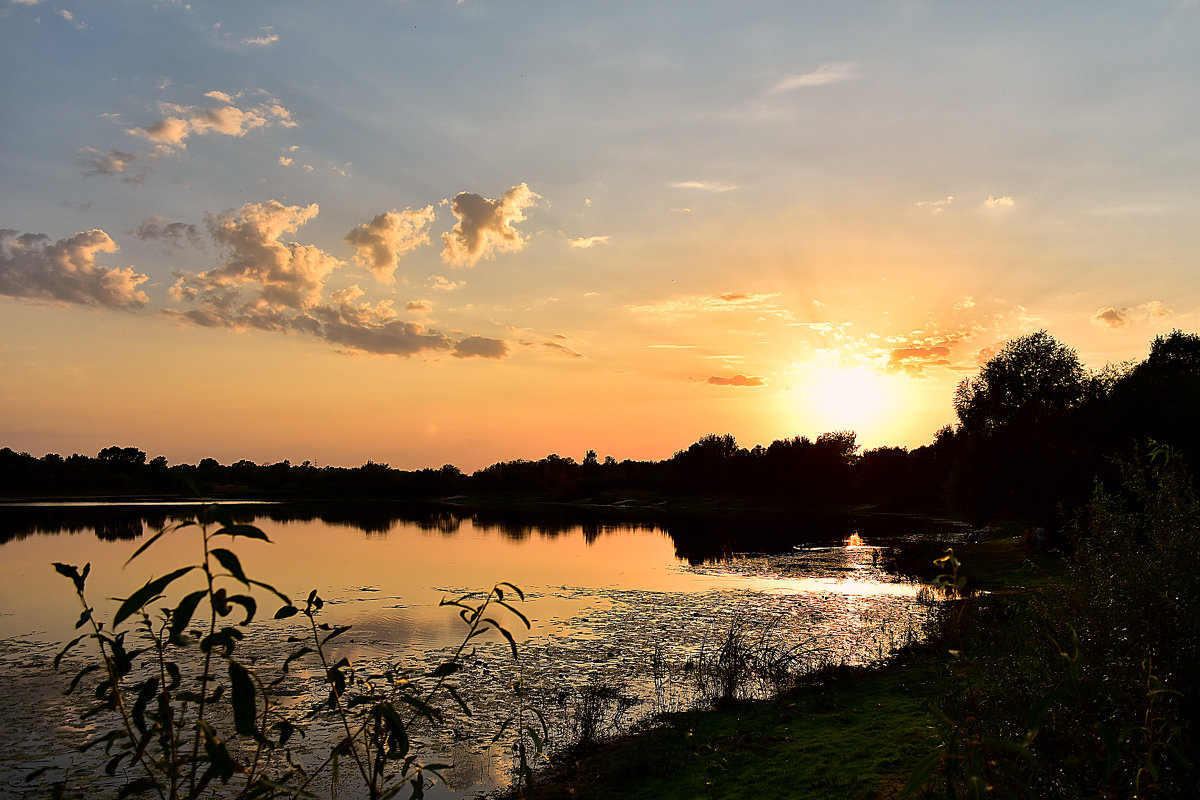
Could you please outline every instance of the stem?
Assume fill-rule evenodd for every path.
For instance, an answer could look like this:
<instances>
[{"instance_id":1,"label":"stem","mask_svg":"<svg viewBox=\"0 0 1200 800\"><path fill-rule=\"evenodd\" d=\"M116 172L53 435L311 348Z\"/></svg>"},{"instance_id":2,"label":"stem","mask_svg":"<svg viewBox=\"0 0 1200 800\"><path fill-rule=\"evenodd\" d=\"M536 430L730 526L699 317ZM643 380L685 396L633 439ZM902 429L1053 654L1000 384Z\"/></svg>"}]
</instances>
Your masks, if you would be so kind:
<instances>
[{"instance_id":1,"label":"stem","mask_svg":"<svg viewBox=\"0 0 1200 800\"><path fill-rule=\"evenodd\" d=\"M365 783L370 787L371 783L367 769L360 757L355 741L357 733L352 733L347 712L342 704L340 695L331 688L331 693L336 704L336 709L347 735L347 740L351 754L358 768ZM319 656L328 682L330 671L315 621L315 616L311 613L305 612L309 618L316 646L316 651ZM365 725L359 729L359 734L365 729Z\"/></svg>"},{"instance_id":2,"label":"stem","mask_svg":"<svg viewBox=\"0 0 1200 800\"><path fill-rule=\"evenodd\" d=\"M206 649L200 682L200 697L197 707L195 733L193 739L188 797L197 797L197 780L199 749L202 733L199 723L204 720L207 692L212 656L212 646ZM208 523L203 523L201 527L203 548L203 556L202 567L205 574L210 610L209 637L215 633L216 617L216 608L212 598L214 594L214 579L210 566ZM198 791L203 791L203 785Z\"/></svg>"},{"instance_id":3,"label":"stem","mask_svg":"<svg viewBox=\"0 0 1200 800\"><path fill-rule=\"evenodd\" d=\"M132 722L121 691L119 677L116 673L111 657L107 651L101 629L93 614L88 614L88 618L92 628L93 636L97 641L112 690L115 703L122 719L128 740L136 752L137 748L137 739ZM153 777L155 773L152 763L148 761L144 749L139 756L139 761L148 776ZM77 594L85 611L90 609L82 590L77 589ZM165 798L162 788L155 780L156 790L160 798Z\"/></svg>"}]
</instances>

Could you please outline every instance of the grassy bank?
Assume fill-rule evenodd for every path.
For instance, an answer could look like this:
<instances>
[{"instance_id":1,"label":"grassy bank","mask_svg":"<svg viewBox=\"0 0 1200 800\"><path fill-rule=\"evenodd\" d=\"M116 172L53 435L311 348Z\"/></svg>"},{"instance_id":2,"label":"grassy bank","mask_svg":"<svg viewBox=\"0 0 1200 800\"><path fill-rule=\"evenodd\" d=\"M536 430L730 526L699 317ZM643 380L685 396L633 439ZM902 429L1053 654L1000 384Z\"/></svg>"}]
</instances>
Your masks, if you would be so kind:
<instances>
[{"instance_id":1,"label":"grassy bank","mask_svg":"<svg viewBox=\"0 0 1200 800\"><path fill-rule=\"evenodd\" d=\"M944 641L912 648L884 667L869 669L832 669L772 700L672 715L657 729L607 742L562 758L541 783L523 794L534 800L585 798L881 798L897 796L917 765L934 750L939 740L934 709L956 686L958 666ZM997 593L986 603L1001 602L1008 593L1037 591L1062 571L1062 560L1055 554L1029 556L1021 538L1004 537L959 550L958 556L971 565L972 584L978 589Z\"/></svg>"}]
</instances>

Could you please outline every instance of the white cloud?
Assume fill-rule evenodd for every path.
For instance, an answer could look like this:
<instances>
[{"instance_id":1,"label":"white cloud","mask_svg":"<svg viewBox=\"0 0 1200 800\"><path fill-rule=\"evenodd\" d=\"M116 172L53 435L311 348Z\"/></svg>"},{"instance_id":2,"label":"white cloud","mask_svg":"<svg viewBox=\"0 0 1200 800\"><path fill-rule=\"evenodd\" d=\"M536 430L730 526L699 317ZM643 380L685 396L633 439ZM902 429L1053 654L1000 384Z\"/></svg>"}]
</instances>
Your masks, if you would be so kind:
<instances>
[{"instance_id":1,"label":"white cloud","mask_svg":"<svg viewBox=\"0 0 1200 800\"><path fill-rule=\"evenodd\" d=\"M768 90L768 94L778 94L792 91L797 89L822 86L857 79L860 75L862 70L861 63L850 61L830 62L822 64L810 72L787 76L781 79Z\"/></svg>"},{"instance_id":2,"label":"white cloud","mask_svg":"<svg viewBox=\"0 0 1200 800\"><path fill-rule=\"evenodd\" d=\"M722 193L736 190L741 187L736 186L738 185L703 181L685 181L668 184L671 188L694 189L707 192L718 193ZM690 209L681 209L685 211L690 211Z\"/></svg>"},{"instance_id":3,"label":"white cloud","mask_svg":"<svg viewBox=\"0 0 1200 800\"><path fill-rule=\"evenodd\" d=\"M568 239L568 244L571 248L578 249L589 249L595 246L608 243L610 236L606 235L597 235L595 236L581 237Z\"/></svg>"},{"instance_id":4,"label":"white cloud","mask_svg":"<svg viewBox=\"0 0 1200 800\"><path fill-rule=\"evenodd\" d=\"M1003 209L1015 207L1015 202L1013 198L1007 195L998 197L990 195L984 204L988 209Z\"/></svg>"},{"instance_id":5,"label":"white cloud","mask_svg":"<svg viewBox=\"0 0 1200 800\"><path fill-rule=\"evenodd\" d=\"M244 109L234 105L233 98L226 93L215 90L208 92L205 96L218 102L217 106L206 108L163 103L161 109L165 117L143 128L129 129L129 133L148 139L166 151L185 148L189 136L217 133L233 137L241 137L251 130L272 126L292 127L296 125L289 111L281 105L272 101L263 102Z\"/></svg>"},{"instance_id":6,"label":"white cloud","mask_svg":"<svg viewBox=\"0 0 1200 800\"><path fill-rule=\"evenodd\" d=\"M938 214L942 212L945 208L953 204L955 197L949 194L944 200L930 201L919 201L915 204L919 207L929 208L931 213Z\"/></svg>"},{"instance_id":7,"label":"white cloud","mask_svg":"<svg viewBox=\"0 0 1200 800\"><path fill-rule=\"evenodd\" d=\"M148 280L147 276L134 272L132 268L106 268L96 264L97 253L116 253L119 248L107 233L98 229L77 233L72 237L53 242L44 234L20 234L16 230L0 229L0 294L34 300L47 300L120 309L136 308L148 302L148 298L138 287Z\"/></svg>"},{"instance_id":8,"label":"white cloud","mask_svg":"<svg viewBox=\"0 0 1200 800\"><path fill-rule=\"evenodd\" d=\"M269 46L279 41L279 36L273 32L272 28L267 27L262 29L260 35L242 40L242 44L249 46Z\"/></svg>"},{"instance_id":9,"label":"white cloud","mask_svg":"<svg viewBox=\"0 0 1200 800\"><path fill-rule=\"evenodd\" d=\"M525 220L524 209L533 206L541 198L523 182L508 191L498 200L485 198L478 194L465 192L455 196L450 208L458 220L450 232L442 234L444 246L441 256L448 264L459 266L473 266L484 258L492 258L498 252L517 252L524 248L525 240L513 226Z\"/></svg>"},{"instance_id":10,"label":"white cloud","mask_svg":"<svg viewBox=\"0 0 1200 800\"><path fill-rule=\"evenodd\" d=\"M743 293L728 292L717 295L684 297L651 304L626 306L629 312L642 315L671 317L690 316L702 313L743 311L748 312L767 313L775 316L787 318L791 314L773 301L779 294Z\"/></svg>"},{"instance_id":11,"label":"white cloud","mask_svg":"<svg viewBox=\"0 0 1200 800\"><path fill-rule=\"evenodd\" d=\"M369 222L361 224L345 235L344 240L356 248L354 262L369 268L381 282L390 283L394 278L393 274L401 257L423 244L429 244L430 240L426 229L434 221L434 211L431 205L419 210L392 211L381 213Z\"/></svg>"}]
</instances>

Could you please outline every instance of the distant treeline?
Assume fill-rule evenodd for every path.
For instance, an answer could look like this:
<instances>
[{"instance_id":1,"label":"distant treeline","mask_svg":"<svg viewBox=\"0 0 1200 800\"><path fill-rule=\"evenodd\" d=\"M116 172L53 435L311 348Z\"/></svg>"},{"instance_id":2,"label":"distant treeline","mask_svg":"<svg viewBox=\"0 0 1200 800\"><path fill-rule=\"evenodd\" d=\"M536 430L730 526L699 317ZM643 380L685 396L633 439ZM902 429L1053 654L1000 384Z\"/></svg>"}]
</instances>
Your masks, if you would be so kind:
<instances>
[{"instance_id":1,"label":"distant treeline","mask_svg":"<svg viewBox=\"0 0 1200 800\"><path fill-rule=\"evenodd\" d=\"M980 523L1001 515L1048 521L1062 508L1075 508L1089 497L1096 480L1119 485L1118 459L1157 444L1168 444L1186 456L1200 448L1200 335L1177 332L1155 338L1145 361L1111 365L1095 373L1084 370L1075 352L1042 330L1009 342L973 377L959 384L954 400L958 423L940 430L931 444L917 448L881 447L861 452L854 431L827 432L810 441L805 435L744 449L732 435L710 434L662 461L620 461L588 451L581 461L553 454L542 459L498 462L468 475L451 465L408 472L370 461L356 468L242 461L225 466L208 457L195 465L172 465L135 447L109 446L94 456L49 454L39 457L0 448L0 497L136 496L195 497L426 499L458 495L520 495L530 499L612 502L677 497L739 497L807 507L870 503L890 510L959 512Z\"/></svg>"}]
</instances>

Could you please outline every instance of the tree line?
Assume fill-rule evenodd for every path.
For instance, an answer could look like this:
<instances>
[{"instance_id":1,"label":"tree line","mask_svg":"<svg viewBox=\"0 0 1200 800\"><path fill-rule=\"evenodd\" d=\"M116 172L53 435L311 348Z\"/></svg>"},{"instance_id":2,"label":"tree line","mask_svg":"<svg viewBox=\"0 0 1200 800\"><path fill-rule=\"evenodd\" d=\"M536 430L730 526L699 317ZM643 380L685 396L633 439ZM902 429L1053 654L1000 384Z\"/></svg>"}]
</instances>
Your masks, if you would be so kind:
<instances>
[{"instance_id":1,"label":"tree line","mask_svg":"<svg viewBox=\"0 0 1200 800\"><path fill-rule=\"evenodd\" d=\"M932 443L918 448L880 447L861 451L853 431L831 431L812 439L802 435L745 449L731 434L709 434L661 461L618 460L588 451L581 461L553 454L539 460L500 461L468 475L452 465L409 471L370 461L353 468L290 463L259 464L246 460L224 465L209 457L196 464L169 465L163 456L150 459L137 447L110 446L90 456L31 455L0 448L0 494L10 497L161 495L275 498L351 498L416 499L475 494L518 494L537 499L613 501L620 498L689 497L742 497L808 507L869 503L890 510L957 512L980 524L1001 516L1050 521L1060 509L1080 506L1090 495L1095 481L1117 482L1114 460L1152 442L1170 445L1185 456L1200 447L1200 335L1177 331L1153 339L1147 359L1086 371L1074 351L1043 330L1011 340L972 377L958 384L954 399L957 422L938 431Z\"/></svg>"}]
</instances>

